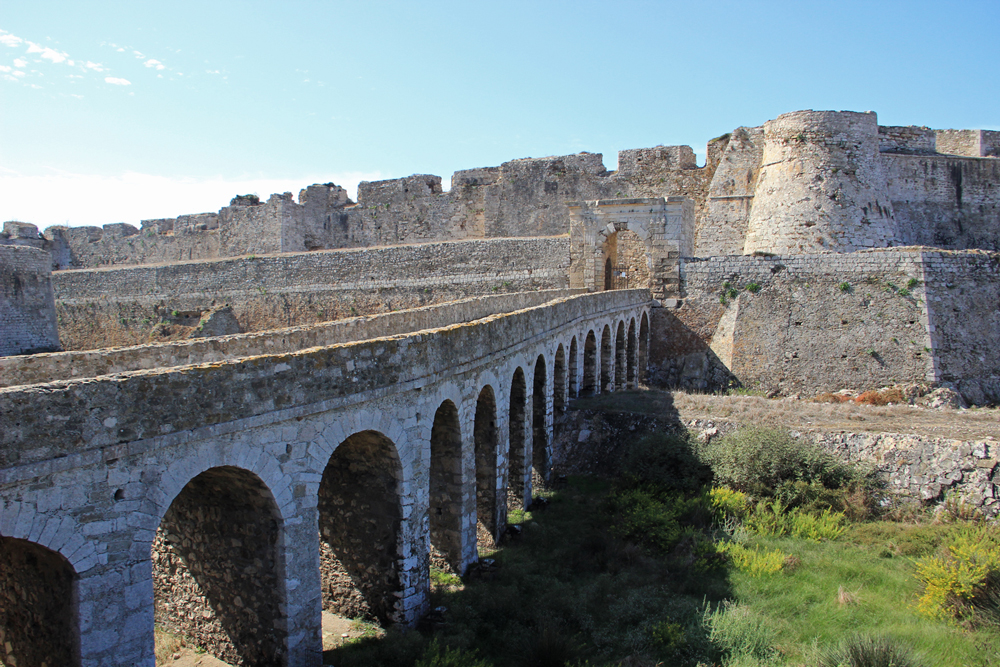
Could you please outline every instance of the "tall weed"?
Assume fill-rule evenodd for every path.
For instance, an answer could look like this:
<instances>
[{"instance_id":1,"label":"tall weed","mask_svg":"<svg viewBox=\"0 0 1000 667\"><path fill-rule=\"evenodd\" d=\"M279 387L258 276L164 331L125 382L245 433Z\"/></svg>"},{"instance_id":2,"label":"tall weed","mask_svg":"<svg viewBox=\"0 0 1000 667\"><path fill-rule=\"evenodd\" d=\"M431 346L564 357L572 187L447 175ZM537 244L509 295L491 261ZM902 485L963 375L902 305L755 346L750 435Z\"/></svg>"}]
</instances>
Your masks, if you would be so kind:
<instances>
[{"instance_id":1,"label":"tall weed","mask_svg":"<svg viewBox=\"0 0 1000 667\"><path fill-rule=\"evenodd\" d=\"M1000 578L1000 537L995 529L983 526L964 529L941 554L921 558L916 561L917 576L923 585L923 592L918 601L917 608L920 613L928 617L948 620L972 620L974 613L973 601L986 595L992 582Z\"/></svg>"}]
</instances>

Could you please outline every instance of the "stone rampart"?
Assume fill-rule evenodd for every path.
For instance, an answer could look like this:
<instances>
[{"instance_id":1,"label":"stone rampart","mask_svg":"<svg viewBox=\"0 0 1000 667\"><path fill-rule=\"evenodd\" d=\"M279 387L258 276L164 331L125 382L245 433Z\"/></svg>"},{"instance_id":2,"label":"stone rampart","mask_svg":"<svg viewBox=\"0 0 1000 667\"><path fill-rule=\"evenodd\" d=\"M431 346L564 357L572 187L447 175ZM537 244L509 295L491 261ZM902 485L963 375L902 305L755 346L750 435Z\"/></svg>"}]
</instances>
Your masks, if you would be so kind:
<instances>
[{"instance_id":1,"label":"stone rampart","mask_svg":"<svg viewBox=\"0 0 1000 667\"><path fill-rule=\"evenodd\" d=\"M655 311L651 358L655 383L706 390L732 377L719 371L720 364L744 385L772 393L809 395L842 389L861 391L898 383L955 384L969 402L982 404L1000 401L1000 359L985 331L995 331L999 325L996 307L1000 282L995 254L976 251L942 252L924 248L898 248L843 254L782 257L730 257L683 261L680 268L684 298L682 307ZM657 335L657 325L674 335Z\"/></svg>"},{"instance_id":2,"label":"stone rampart","mask_svg":"<svg viewBox=\"0 0 1000 667\"><path fill-rule=\"evenodd\" d=\"M895 245L924 245L950 249L978 248L1000 252L1000 160L929 155L902 155L882 154L897 230Z\"/></svg>"},{"instance_id":3,"label":"stone rampart","mask_svg":"<svg viewBox=\"0 0 1000 667\"><path fill-rule=\"evenodd\" d=\"M51 279L51 259L47 252L29 247L17 246L0 246L0 357L53 351L61 348L56 325L56 316Z\"/></svg>"},{"instance_id":4,"label":"stone rampart","mask_svg":"<svg viewBox=\"0 0 1000 667\"><path fill-rule=\"evenodd\" d=\"M121 373L129 371L209 363L264 354L283 354L312 347L327 346L464 323L497 314L531 307L579 292L572 290L546 290L476 297L438 305L258 333L241 334L121 348L41 354L16 358L0 358L0 387L40 383Z\"/></svg>"},{"instance_id":5,"label":"stone rampart","mask_svg":"<svg viewBox=\"0 0 1000 667\"><path fill-rule=\"evenodd\" d=\"M66 350L141 344L156 340L157 324L175 314L202 313L213 306L229 303L244 333L419 307L479 295L568 287L569 239L564 237L524 239L493 239L365 249L283 254L177 264L55 272L53 279L57 312L62 319L60 333Z\"/></svg>"}]
</instances>

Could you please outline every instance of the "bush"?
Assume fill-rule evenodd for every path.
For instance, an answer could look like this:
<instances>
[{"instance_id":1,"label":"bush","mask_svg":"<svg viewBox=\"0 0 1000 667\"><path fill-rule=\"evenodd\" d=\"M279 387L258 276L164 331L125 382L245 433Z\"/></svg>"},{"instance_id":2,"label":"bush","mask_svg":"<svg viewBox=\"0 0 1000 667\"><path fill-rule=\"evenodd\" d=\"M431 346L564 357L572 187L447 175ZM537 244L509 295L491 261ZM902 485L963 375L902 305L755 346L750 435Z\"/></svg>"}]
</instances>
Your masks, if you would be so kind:
<instances>
[{"instance_id":1,"label":"bush","mask_svg":"<svg viewBox=\"0 0 1000 667\"><path fill-rule=\"evenodd\" d=\"M964 529L952 542L943 554L918 559L916 563L917 576L923 585L923 592L918 601L917 608L920 613L928 617L949 620L963 619L973 620L976 600L988 599L993 582L1000 580L1000 535L990 526Z\"/></svg>"},{"instance_id":2,"label":"bush","mask_svg":"<svg viewBox=\"0 0 1000 667\"><path fill-rule=\"evenodd\" d=\"M713 611L706 611L704 622L710 628L709 639L720 653L727 658L724 664L733 664L734 660L741 664L755 664L751 661L771 661L777 657L777 652L774 647L775 635L772 629L765 623L764 619L748 608L727 601L723 606Z\"/></svg>"},{"instance_id":3,"label":"bush","mask_svg":"<svg viewBox=\"0 0 1000 667\"><path fill-rule=\"evenodd\" d=\"M724 553L736 568L752 577L774 574L783 569L787 555L777 550L762 549L759 547L749 548L737 542L723 542L718 547L720 553Z\"/></svg>"},{"instance_id":4,"label":"bush","mask_svg":"<svg viewBox=\"0 0 1000 667\"><path fill-rule=\"evenodd\" d=\"M631 445L624 454L622 464L622 478L625 485L651 487L659 489L692 492L699 491L711 478L711 471L697 456L692 439L688 436L662 432L648 434Z\"/></svg>"},{"instance_id":5,"label":"bush","mask_svg":"<svg viewBox=\"0 0 1000 667\"><path fill-rule=\"evenodd\" d=\"M855 636L847 640L837 647L821 652L818 661L818 667L916 667L923 664L915 657L910 649L896 640L886 637Z\"/></svg>"},{"instance_id":6,"label":"bush","mask_svg":"<svg viewBox=\"0 0 1000 667\"><path fill-rule=\"evenodd\" d=\"M750 508L749 496L739 491L735 491L726 487L712 487L708 493L708 501L717 522L721 523L729 519L742 520L746 518Z\"/></svg>"},{"instance_id":7,"label":"bush","mask_svg":"<svg viewBox=\"0 0 1000 667\"><path fill-rule=\"evenodd\" d=\"M814 443L797 440L784 430L751 426L714 441L700 449L701 458L712 468L716 483L756 496L771 497L782 484L790 481L815 482L832 489L845 487L854 482L865 481L874 475L854 466L843 463Z\"/></svg>"}]
</instances>

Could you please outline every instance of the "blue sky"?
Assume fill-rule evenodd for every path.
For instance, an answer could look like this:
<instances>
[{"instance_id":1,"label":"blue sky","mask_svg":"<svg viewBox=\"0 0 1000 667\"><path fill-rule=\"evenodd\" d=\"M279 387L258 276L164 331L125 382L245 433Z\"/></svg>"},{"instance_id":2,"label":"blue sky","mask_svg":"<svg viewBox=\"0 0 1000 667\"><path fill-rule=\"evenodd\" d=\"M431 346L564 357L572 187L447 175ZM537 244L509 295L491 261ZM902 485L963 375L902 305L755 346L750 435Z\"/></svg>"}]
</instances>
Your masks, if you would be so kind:
<instances>
[{"instance_id":1,"label":"blue sky","mask_svg":"<svg viewBox=\"0 0 1000 667\"><path fill-rule=\"evenodd\" d=\"M455 169L495 165L513 158L600 151L612 169L619 149L688 143L703 158L705 142L740 125L758 125L785 112L801 109L876 110L881 124L1000 129L1000 58L994 37L1000 25L1000 2L612 2L227 2L61 2L0 0L0 220L18 219L39 224L99 224L219 209L238 193L268 194L333 180L353 192L358 181L434 172L447 182Z\"/></svg>"}]
</instances>

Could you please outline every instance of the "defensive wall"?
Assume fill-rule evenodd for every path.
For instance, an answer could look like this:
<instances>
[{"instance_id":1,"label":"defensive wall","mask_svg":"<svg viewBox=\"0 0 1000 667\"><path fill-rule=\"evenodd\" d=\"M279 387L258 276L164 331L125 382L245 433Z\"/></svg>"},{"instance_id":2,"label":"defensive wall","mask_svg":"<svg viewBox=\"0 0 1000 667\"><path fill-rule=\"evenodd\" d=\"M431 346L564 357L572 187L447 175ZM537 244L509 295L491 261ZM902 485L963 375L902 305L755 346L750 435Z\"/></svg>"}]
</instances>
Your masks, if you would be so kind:
<instances>
[{"instance_id":1,"label":"defensive wall","mask_svg":"<svg viewBox=\"0 0 1000 667\"><path fill-rule=\"evenodd\" d=\"M1000 402L1000 358L994 332L1000 331L1000 255L983 251L944 251L921 247L868 250L854 253L764 257L742 256L682 260L680 267L682 301L653 311L651 356L653 382L696 389L716 389L734 381L772 393L805 396L841 388L863 390L901 383L954 386L970 403L983 404Z\"/></svg>"},{"instance_id":2,"label":"defensive wall","mask_svg":"<svg viewBox=\"0 0 1000 667\"><path fill-rule=\"evenodd\" d=\"M197 321L202 313L222 304L230 305L242 331L258 331L412 308L474 296L568 287L568 237L524 239L494 239L334 251L253 256L210 261L88 270L56 271L52 277L62 342L65 349L89 349L119 345L136 345L155 340L158 322Z\"/></svg>"},{"instance_id":3,"label":"defensive wall","mask_svg":"<svg viewBox=\"0 0 1000 667\"><path fill-rule=\"evenodd\" d=\"M27 353L47 352L60 349L51 284L51 262L48 253L28 247L0 246L0 356Z\"/></svg>"},{"instance_id":4,"label":"defensive wall","mask_svg":"<svg viewBox=\"0 0 1000 667\"><path fill-rule=\"evenodd\" d=\"M521 507L530 498L532 475L547 476L553 417L576 394L620 389L637 382L645 360L649 299L647 290L622 290L569 297L523 310L433 330L212 363L0 389L0 558L19 567L5 570L3 660L20 664L153 665L153 620L191 638L217 656L236 664L320 665L322 608L410 624L426 609L431 554L461 571L476 559L478 523L495 536L505 520L508 503Z\"/></svg>"}]
</instances>

